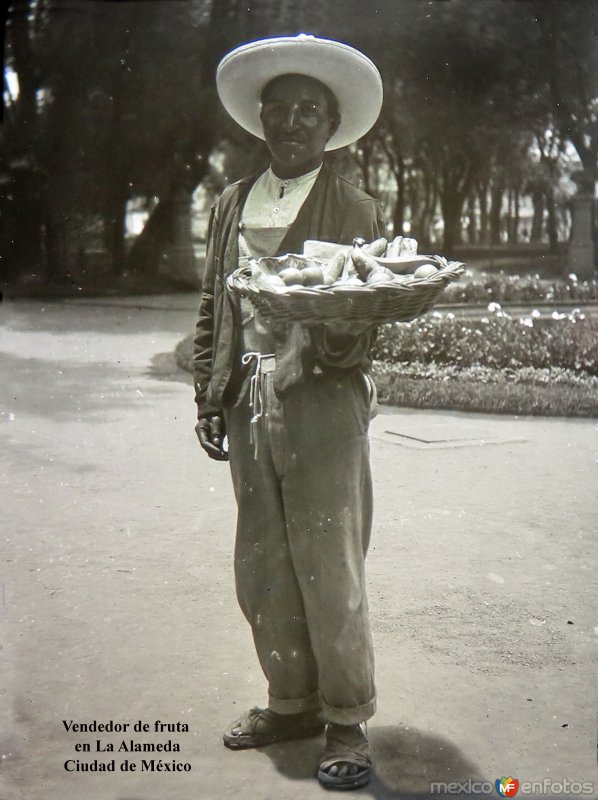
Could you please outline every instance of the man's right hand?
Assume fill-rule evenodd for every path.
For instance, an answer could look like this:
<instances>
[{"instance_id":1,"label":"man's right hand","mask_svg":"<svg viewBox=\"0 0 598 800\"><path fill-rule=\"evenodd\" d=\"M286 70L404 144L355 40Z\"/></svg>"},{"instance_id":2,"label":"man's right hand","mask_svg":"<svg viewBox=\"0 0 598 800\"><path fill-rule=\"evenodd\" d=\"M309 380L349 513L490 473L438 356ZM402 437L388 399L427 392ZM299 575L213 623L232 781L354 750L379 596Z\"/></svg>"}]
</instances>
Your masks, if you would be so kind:
<instances>
[{"instance_id":1,"label":"man's right hand","mask_svg":"<svg viewBox=\"0 0 598 800\"><path fill-rule=\"evenodd\" d=\"M225 426L223 417L217 414L200 418L195 428L199 440L202 447L209 457L215 460L224 461L228 460L228 453L223 450L223 443L225 435Z\"/></svg>"}]
</instances>

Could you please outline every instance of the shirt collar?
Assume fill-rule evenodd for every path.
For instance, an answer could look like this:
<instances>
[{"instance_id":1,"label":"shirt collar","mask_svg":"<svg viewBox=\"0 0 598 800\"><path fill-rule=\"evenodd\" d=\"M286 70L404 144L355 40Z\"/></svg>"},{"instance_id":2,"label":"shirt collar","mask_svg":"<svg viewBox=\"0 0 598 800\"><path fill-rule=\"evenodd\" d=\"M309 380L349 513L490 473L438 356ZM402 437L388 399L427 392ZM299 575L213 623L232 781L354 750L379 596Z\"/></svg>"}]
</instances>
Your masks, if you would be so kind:
<instances>
[{"instance_id":1,"label":"shirt collar","mask_svg":"<svg viewBox=\"0 0 598 800\"><path fill-rule=\"evenodd\" d=\"M317 168L309 172L295 178L283 179L278 177L273 171L271 165L267 171L266 176L268 184L277 187L283 186L289 188L295 188L306 184L316 179L322 167L321 163Z\"/></svg>"}]
</instances>

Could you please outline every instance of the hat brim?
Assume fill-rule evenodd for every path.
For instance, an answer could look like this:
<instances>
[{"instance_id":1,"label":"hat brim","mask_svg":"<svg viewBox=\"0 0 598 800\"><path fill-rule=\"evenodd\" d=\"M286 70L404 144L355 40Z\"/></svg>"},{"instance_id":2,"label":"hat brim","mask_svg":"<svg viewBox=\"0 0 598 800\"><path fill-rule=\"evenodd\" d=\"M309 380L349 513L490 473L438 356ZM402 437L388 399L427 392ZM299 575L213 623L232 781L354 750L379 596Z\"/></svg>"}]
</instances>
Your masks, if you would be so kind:
<instances>
[{"instance_id":1,"label":"hat brim","mask_svg":"<svg viewBox=\"0 0 598 800\"><path fill-rule=\"evenodd\" d=\"M382 106L383 91L380 73L370 59L354 48L343 43L302 34L295 37L276 37L249 43L237 48L224 57L218 66L216 84L221 101L232 118L245 129L260 139L264 139L260 113L260 98L262 90L270 80L283 74L298 73L314 78L328 86L338 100L341 119L339 128L327 143L326 150L338 149L354 142L366 134L377 120Z\"/></svg>"}]
</instances>

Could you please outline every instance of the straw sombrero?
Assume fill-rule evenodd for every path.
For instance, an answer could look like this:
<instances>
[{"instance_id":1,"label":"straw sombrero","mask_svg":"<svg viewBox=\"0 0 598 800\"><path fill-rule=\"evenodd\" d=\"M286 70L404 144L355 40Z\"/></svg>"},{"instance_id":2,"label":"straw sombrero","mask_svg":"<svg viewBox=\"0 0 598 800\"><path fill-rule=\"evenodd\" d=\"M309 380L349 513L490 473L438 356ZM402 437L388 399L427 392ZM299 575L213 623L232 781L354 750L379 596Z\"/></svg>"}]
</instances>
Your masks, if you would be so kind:
<instances>
[{"instance_id":1,"label":"straw sombrero","mask_svg":"<svg viewBox=\"0 0 598 800\"><path fill-rule=\"evenodd\" d=\"M239 47L227 54L218 65L216 80L218 93L225 108L235 121L258 138L264 139L260 115L260 97L262 90L271 79L284 74L297 73L313 77L328 86L338 100L341 119L340 127L327 143L326 150L334 150L352 143L367 133L377 120L381 109L383 92L380 74L371 60L358 50L343 43L304 34L292 37L278 37L259 40Z\"/></svg>"}]
</instances>

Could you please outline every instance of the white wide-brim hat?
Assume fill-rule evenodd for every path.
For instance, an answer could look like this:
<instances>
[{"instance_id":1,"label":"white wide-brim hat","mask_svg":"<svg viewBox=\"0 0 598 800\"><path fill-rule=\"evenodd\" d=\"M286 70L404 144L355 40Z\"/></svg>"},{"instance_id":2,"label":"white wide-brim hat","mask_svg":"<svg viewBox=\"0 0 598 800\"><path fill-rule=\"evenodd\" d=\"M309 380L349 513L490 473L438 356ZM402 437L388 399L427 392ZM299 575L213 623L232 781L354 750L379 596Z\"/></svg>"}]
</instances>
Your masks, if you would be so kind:
<instances>
[{"instance_id":1,"label":"white wide-brim hat","mask_svg":"<svg viewBox=\"0 0 598 800\"><path fill-rule=\"evenodd\" d=\"M377 120L382 105L383 89L380 73L371 60L358 50L346 44L305 34L292 37L278 37L259 40L241 46L228 53L219 64L216 77L217 90L222 103L233 119L245 129L260 139L264 139L260 113L260 98L262 90L273 78L290 73L298 73L317 79L331 90L338 100L341 119L339 128L327 143L326 150L338 149L354 142L367 133Z\"/></svg>"}]
</instances>

